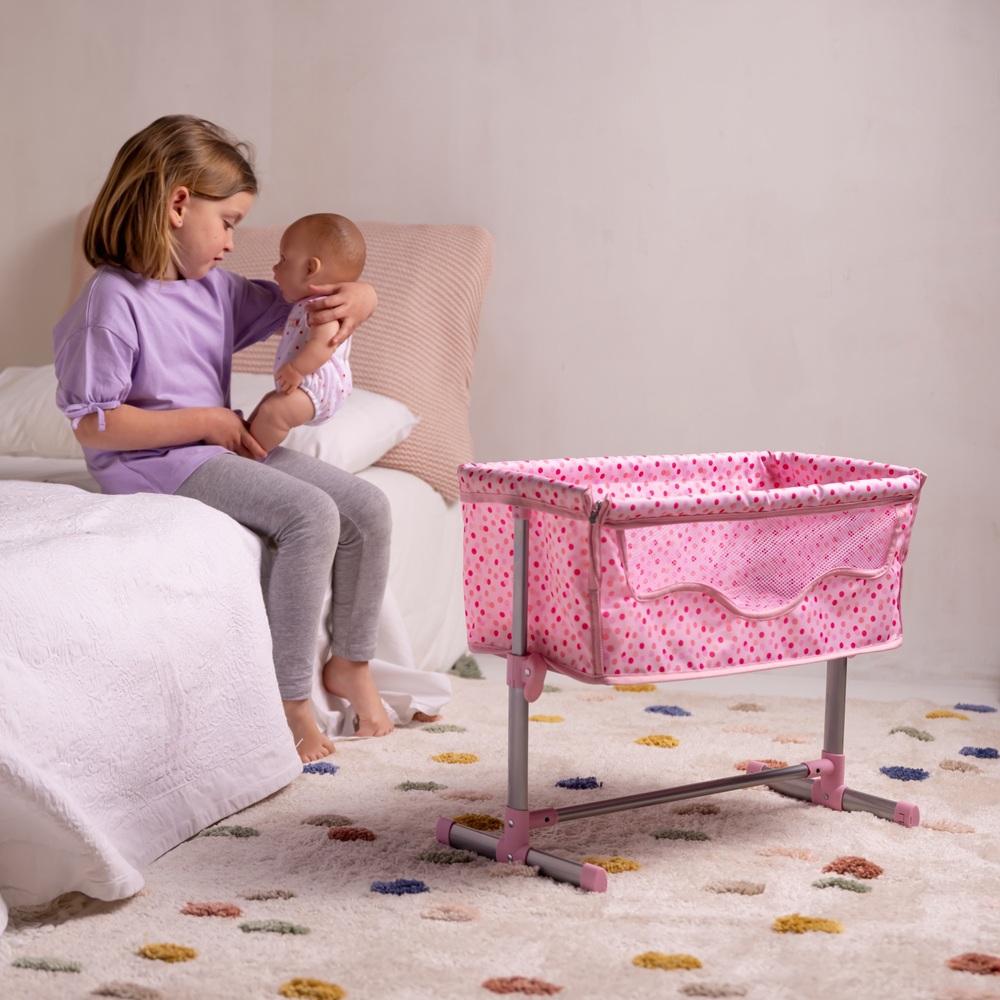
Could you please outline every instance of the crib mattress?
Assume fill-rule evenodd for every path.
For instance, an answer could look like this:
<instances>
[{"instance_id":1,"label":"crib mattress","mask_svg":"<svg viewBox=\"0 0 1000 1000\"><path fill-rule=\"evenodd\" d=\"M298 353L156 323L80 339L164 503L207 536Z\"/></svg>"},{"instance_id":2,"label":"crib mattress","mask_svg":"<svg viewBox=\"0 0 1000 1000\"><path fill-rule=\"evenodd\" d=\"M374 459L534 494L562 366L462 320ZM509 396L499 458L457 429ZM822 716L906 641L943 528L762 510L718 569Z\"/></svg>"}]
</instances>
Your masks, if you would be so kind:
<instances>
[{"instance_id":1,"label":"crib mattress","mask_svg":"<svg viewBox=\"0 0 1000 1000\"><path fill-rule=\"evenodd\" d=\"M459 470L464 523L464 590L467 634L472 651L504 654L511 651L515 519L528 519L527 598L527 652L542 655L552 669L595 683L679 680L697 674L725 674L894 648L902 641L901 577L924 474L918 470L850 459L781 452L754 452L710 455L636 456L465 464Z\"/></svg>"}]
</instances>

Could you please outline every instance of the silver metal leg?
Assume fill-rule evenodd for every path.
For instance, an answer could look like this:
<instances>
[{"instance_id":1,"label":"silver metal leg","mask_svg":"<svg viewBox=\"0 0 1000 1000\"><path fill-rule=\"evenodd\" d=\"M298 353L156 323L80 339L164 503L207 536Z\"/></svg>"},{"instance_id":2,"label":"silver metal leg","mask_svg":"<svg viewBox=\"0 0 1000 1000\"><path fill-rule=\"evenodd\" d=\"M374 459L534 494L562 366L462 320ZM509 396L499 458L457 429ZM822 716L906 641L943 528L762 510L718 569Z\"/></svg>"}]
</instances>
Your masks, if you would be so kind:
<instances>
[{"instance_id":1,"label":"silver metal leg","mask_svg":"<svg viewBox=\"0 0 1000 1000\"><path fill-rule=\"evenodd\" d=\"M522 687L516 687L510 682L514 679L508 676L508 805L509 809L528 810L528 726L529 706ZM515 521L512 626L512 655L524 656L527 646L527 569L529 520L525 517L518 517Z\"/></svg>"}]
</instances>

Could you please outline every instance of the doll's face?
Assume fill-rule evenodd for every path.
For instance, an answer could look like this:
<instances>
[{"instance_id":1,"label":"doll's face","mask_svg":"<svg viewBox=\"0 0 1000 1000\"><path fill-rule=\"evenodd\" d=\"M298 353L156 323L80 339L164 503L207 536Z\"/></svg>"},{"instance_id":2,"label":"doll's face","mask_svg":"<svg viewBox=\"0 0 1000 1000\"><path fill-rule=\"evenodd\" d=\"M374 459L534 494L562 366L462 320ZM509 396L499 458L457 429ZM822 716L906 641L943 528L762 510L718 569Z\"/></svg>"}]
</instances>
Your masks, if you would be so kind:
<instances>
[{"instance_id":1,"label":"doll's face","mask_svg":"<svg viewBox=\"0 0 1000 1000\"><path fill-rule=\"evenodd\" d=\"M318 269L319 262L310 245L307 232L301 227L291 226L283 234L279 248L279 259L273 268L274 279L287 302L294 302L309 295L308 286Z\"/></svg>"}]
</instances>

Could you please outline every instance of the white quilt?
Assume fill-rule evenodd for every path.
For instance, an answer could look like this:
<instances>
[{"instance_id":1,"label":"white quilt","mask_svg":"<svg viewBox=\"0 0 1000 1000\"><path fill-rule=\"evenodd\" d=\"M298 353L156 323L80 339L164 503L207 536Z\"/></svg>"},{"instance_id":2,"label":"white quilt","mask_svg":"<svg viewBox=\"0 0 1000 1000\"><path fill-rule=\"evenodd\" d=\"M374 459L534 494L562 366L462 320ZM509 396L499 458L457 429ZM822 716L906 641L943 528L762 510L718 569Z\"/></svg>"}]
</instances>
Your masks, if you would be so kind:
<instances>
[{"instance_id":1,"label":"white quilt","mask_svg":"<svg viewBox=\"0 0 1000 1000\"><path fill-rule=\"evenodd\" d=\"M0 485L0 931L6 924L7 906L40 903L72 889L106 900L128 897L142 887L141 867L202 829L284 786L302 772L281 710L259 582L260 542L231 519L193 500L153 495L105 496L62 485L7 481ZM376 679L390 707L405 721L415 708L432 712L445 703L450 689L446 676L410 670L407 638L391 595L382 613ZM318 693L329 729L338 729L342 715Z\"/></svg>"}]
</instances>

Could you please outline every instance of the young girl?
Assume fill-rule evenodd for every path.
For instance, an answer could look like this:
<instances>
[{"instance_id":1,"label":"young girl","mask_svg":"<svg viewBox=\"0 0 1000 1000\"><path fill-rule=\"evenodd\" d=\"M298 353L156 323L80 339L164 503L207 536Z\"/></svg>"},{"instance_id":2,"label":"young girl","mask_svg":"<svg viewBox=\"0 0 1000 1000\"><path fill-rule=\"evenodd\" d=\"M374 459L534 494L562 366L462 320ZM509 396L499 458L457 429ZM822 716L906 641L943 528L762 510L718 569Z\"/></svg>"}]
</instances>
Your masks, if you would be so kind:
<instances>
[{"instance_id":1,"label":"young girl","mask_svg":"<svg viewBox=\"0 0 1000 1000\"><path fill-rule=\"evenodd\" d=\"M393 728L367 665L375 649L376 625L387 577L390 518L387 499L376 487L327 463L278 447L268 455L229 404L232 352L263 339L284 325L290 307L275 284L248 280L217 267L233 246L233 230L249 211L258 190L248 148L208 121L181 115L161 118L127 141L118 154L93 208L84 236L84 254L97 271L53 333L59 406L72 423L92 475L105 493L157 492L192 497L224 512L271 542L277 549L264 591L278 683L292 737L304 763L333 753L333 744L319 731L310 709L315 630L332 573L333 605L329 624L333 655L323 668L323 686L352 705L357 736L383 736ZM340 323L335 338L339 345L375 310L376 294L367 283L312 286L309 323Z\"/></svg>"}]
</instances>

